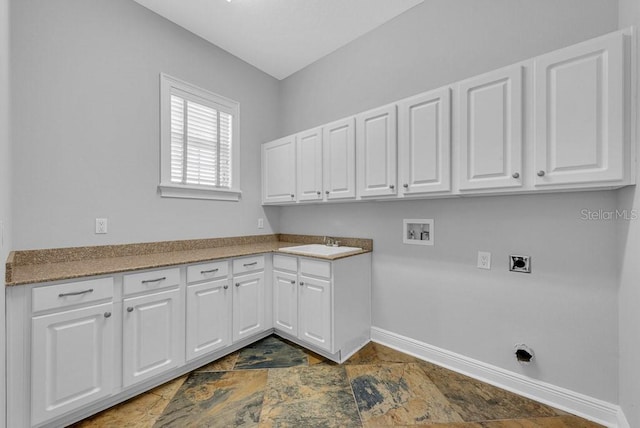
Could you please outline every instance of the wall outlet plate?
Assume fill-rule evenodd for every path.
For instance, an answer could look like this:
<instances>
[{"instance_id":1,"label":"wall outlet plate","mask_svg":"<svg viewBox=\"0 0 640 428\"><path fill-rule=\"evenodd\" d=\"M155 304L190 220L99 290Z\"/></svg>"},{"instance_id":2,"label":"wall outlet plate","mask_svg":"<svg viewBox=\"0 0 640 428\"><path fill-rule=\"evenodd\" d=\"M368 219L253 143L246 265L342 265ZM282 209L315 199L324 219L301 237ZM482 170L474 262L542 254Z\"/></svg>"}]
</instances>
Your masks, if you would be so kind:
<instances>
[{"instance_id":1,"label":"wall outlet plate","mask_svg":"<svg viewBox=\"0 0 640 428\"><path fill-rule=\"evenodd\" d=\"M509 270L513 272L527 273L531 273L531 257L526 255L509 255Z\"/></svg>"},{"instance_id":2,"label":"wall outlet plate","mask_svg":"<svg viewBox=\"0 0 640 428\"><path fill-rule=\"evenodd\" d=\"M106 234L108 231L108 219L106 218L96 218L95 221L95 233L98 234Z\"/></svg>"},{"instance_id":3,"label":"wall outlet plate","mask_svg":"<svg viewBox=\"0 0 640 428\"><path fill-rule=\"evenodd\" d=\"M480 251L478 252L477 261L477 267L480 269L485 269L490 270L491 266L491 253L489 252L484 252Z\"/></svg>"}]
</instances>

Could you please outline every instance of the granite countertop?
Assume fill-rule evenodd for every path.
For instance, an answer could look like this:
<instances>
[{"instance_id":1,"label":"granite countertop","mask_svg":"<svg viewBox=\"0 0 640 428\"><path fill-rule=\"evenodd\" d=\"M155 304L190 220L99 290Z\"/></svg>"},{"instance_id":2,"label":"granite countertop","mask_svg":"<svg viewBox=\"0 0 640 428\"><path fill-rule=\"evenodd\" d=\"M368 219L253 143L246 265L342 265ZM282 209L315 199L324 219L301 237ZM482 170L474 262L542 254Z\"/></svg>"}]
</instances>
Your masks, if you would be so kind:
<instances>
[{"instance_id":1,"label":"granite countertop","mask_svg":"<svg viewBox=\"0 0 640 428\"><path fill-rule=\"evenodd\" d=\"M291 253L279 252L279 248L314 243L321 243L323 237L306 235L263 235L229 238L217 238L200 240L170 241L151 243L102 246L19 251L12 252L7 260L5 281L7 286L12 286L61 280L163 267L274 252L291 255ZM371 252L373 248L372 239L338 238L344 245L363 248L363 250L328 256L317 257L299 254L303 256L327 260L335 260L360 254Z\"/></svg>"}]
</instances>

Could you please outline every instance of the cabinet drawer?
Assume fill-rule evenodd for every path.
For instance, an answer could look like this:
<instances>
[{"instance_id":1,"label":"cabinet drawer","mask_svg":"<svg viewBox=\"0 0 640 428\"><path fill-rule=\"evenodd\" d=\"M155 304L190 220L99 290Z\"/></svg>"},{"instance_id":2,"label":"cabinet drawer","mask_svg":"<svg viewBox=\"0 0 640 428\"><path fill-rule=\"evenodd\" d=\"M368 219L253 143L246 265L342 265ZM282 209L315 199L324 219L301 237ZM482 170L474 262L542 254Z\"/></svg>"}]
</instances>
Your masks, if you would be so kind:
<instances>
[{"instance_id":1,"label":"cabinet drawer","mask_svg":"<svg viewBox=\"0 0 640 428\"><path fill-rule=\"evenodd\" d=\"M331 274L331 269L330 262L328 262L312 259L300 258L300 273L309 275L314 276L326 278L330 278Z\"/></svg>"},{"instance_id":2,"label":"cabinet drawer","mask_svg":"<svg viewBox=\"0 0 640 428\"><path fill-rule=\"evenodd\" d=\"M216 262L212 262L189 266L187 268L187 282L190 283L201 281L209 279L227 277L228 275L228 261L218 261Z\"/></svg>"},{"instance_id":3,"label":"cabinet drawer","mask_svg":"<svg viewBox=\"0 0 640 428\"><path fill-rule=\"evenodd\" d=\"M113 298L113 278L109 277L97 279L39 287L32 289L32 308L33 312L66 307L68 306L92 302L100 300Z\"/></svg>"},{"instance_id":4,"label":"cabinet drawer","mask_svg":"<svg viewBox=\"0 0 640 428\"><path fill-rule=\"evenodd\" d=\"M233 259L233 274L240 274L264 269L264 256L260 255L260 256L249 257L238 259Z\"/></svg>"},{"instance_id":5,"label":"cabinet drawer","mask_svg":"<svg viewBox=\"0 0 640 428\"><path fill-rule=\"evenodd\" d=\"M273 267L276 269L286 270L294 272L298 271L297 270L297 257L285 256L277 254L273 256Z\"/></svg>"},{"instance_id":6,"label":"cabinet drawer","mask_svg":"<svg viewBox=\"0 0 640 428\"><path fill-rule=\"evenodd\" d=\"M124 275L124 295L128 295L141 292L158 290L171 287L178 286L180 282L180 273L179 268L172 268L170 269L158 270L134 274Z\"/></svg>"}]
</instances>

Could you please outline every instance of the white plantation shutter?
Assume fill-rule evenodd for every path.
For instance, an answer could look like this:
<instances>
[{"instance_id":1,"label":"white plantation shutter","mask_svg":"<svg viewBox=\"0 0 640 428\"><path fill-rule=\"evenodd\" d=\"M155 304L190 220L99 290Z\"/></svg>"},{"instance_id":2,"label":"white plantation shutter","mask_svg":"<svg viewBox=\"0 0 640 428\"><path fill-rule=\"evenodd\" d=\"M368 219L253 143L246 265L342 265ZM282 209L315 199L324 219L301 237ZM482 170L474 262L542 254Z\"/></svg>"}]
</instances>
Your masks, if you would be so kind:
<instances>
[{"instance_id":1,"label":"white plantation shutter","mask_svg":"<svg viewBox=\"0 0 640 428\"><path fill-rule=\"evenodd\" d=\"M240 196L239 181L239 155L238 126L239 104L232 100L225 98L161 73L161 181L159 187L161 196L238 201Z\"/></svg>"},{"instance_id":2,"label":"white plantation shutter","mask_svg":"<svg viewBox=\"0 0 640 428\"><path fill-rule=\"evenodd\" d=\"M232 182L232 115L198 103L183 98L177 95L171 95L171 182L176 183L231 188Z\"/></svg>"}]
</instances>

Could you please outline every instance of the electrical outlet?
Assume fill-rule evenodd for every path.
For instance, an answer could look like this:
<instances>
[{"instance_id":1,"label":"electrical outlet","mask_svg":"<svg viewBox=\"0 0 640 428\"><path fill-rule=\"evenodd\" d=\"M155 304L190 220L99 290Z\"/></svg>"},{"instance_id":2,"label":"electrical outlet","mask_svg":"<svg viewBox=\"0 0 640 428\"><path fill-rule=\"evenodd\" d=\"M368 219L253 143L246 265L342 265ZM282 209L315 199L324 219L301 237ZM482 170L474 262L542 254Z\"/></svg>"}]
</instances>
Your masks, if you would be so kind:
<instances>
[{"instance_id":1,"label":"electrical outlet","mask_svg":"<svg viewBox=\"0 0 640 428\"><path fill-rule=\"evenodd\" d=\"M531 260L530 256L522 255L509 255L509 270L513 272L527 273L531 273Z\"/></svg>"},{"instance_id":2,"label":"electrical outlet","mask_svg":"<svg viewBox=\"0 0 640 428\"><path fill-rule=\"evenodd\" d=\"M108 219L106 218L96 218L95 223L95 233L98 234L107 234Z\"/></svg>"},{"instance_id":3,"label":"electrical outlet","mask_svg":"<svg viewBox=\"0 0 640 428\"><path fill-rule=\"evenodd\" d=\"M258 229L263 229L264 227L264 219L262 218L258 218L257 225Z\"/></svg>"},{"instance_id":4,"label":"electrical outlet","mask_svg":"<svg viewBox=\"0 0 640 428\"><path fill-rule=\"evenodd\" d=\"M485 269L490 270L491 266L491 253L489 252L485 252L479 251L478 254L477 263L477 267L481 269Z\"/></svg>"}]
</instances>

